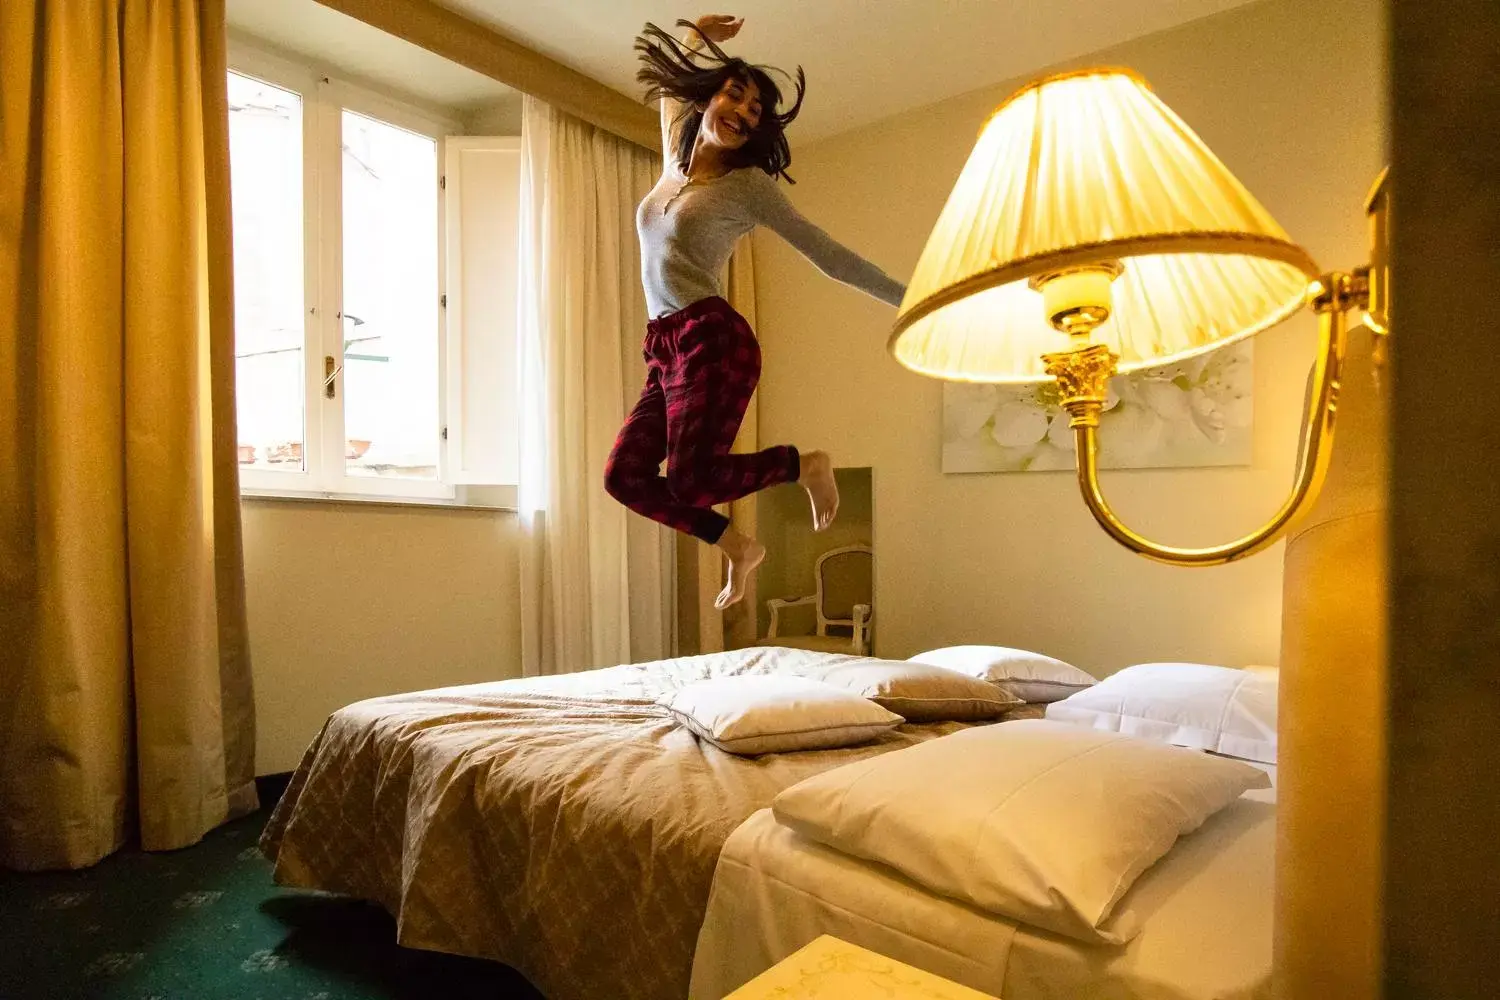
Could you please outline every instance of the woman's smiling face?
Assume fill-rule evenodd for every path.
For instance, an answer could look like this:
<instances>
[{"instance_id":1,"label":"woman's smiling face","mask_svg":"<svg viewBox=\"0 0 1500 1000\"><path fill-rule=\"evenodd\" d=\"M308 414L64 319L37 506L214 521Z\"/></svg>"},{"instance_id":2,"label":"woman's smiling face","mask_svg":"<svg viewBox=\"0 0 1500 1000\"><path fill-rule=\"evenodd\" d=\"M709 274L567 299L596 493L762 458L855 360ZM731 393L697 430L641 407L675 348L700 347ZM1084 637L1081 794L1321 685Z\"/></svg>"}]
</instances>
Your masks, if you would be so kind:
<instances>
[{"instance_id":1,"label":"woman's smiling face","mask_svg":"<svg viewBox=\"0 0 1500 1000\"><path fill-rule=\"evenodd\" d=\"M729 150L736 150L744 146L751 134L760 125L762 108L759 89L753 81L729 77L710 101L704 112L701 133L709 142Z\"/></svg>"}]
</instances>

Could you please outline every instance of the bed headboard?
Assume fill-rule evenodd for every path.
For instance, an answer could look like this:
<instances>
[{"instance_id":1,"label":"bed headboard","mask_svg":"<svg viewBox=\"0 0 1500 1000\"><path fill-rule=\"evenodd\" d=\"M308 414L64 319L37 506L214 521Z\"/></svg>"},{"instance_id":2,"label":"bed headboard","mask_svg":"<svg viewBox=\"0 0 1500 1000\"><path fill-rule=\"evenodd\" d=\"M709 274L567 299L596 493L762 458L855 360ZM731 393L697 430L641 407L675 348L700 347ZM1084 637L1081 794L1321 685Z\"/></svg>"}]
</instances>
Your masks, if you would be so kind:
<instances>
[{"instance_id":1,"label":"bed headboard","mask_svg":"<svg viewBox=\"0 0 1500 1000\"><path fill-rule=\"evenodd\" d=\"M1384 836L1388 457L1388 401L1391 372L1372 360L1374 334L1362 326L1350 331L1349 351L1338 402L1336 437L1327 479L1317 503L1289 537L1285 550L1280 684L1276 933L1276 996L1379 996L1380 866Z\"/></svg>"}]
</instances>

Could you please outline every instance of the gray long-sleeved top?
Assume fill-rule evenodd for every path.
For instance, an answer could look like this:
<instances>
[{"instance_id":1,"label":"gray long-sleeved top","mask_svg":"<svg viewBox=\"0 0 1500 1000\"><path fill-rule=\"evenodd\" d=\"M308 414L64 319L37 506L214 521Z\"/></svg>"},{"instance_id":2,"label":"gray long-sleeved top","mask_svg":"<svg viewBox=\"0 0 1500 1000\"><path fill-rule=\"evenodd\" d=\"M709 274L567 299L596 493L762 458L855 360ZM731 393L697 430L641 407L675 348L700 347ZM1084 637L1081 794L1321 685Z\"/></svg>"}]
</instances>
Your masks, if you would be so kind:
<instances>
[{"instance_id":1,"label":"gray long-sleeved top","mask_svg":"<svg viewBox=\"0 0 1500 1000\"><path fill-rule=\"evenodd\" d=\"M637 209L636 221L641 248L643 282L649 317L660 318L705 298L722 295L719 278L738 239L758 225L764 225L782 237L824 273L888 303L899 306L905 286L836 241L801 215L784 195L773 178L757 167L738 168L713 179L691 181L675 163L671 152L669 106L663 106L664 159L662 176Z\"/></svg>"}]
</instances>

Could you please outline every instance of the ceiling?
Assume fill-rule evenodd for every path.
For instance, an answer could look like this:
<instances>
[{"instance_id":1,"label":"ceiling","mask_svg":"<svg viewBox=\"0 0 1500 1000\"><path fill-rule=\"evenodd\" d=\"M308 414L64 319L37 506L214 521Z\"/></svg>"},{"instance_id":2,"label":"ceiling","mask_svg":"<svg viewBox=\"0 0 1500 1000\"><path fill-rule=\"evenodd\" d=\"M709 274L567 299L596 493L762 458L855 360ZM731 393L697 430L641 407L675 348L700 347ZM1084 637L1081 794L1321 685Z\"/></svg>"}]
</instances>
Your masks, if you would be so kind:
<instances>
[{"instance_id":1,"label":"ceiling","mask_svg":"<svg viewBox=\"0 0 1500 1000\"><path fill-rule=\"evenodd\" d=\"M803 140L833 134L1206 16L1244 5L1249 0L866 0L741 0L723 11L745 17L742 35L728 46L732 52L789 70L802 65L808 76L808 102L792 133ZM442 5L486 23L541 52L631 96L639 94L632 40L647 20L667 28L679 17L692 18L706 11L671 0L438 0Z\"/></svg>"},{"instance_id":2,"label":"ceiling","mask_svg":"<svg viewBox=\"0 0 1500 1000\"><path fill-rule=\"evenodd\" d=\"M728 48L756 62L807 71L809 97L792 135L802 141L834 134L1248 3L1254 0L779 0L741 0L726 11L746 17L744 31ZM511 88L310 0L227 0L231 28L356 76L449 109L465 111L517 98ZM638 96L632 40L646 21L668 26L678 17L702 12L668 0L436 0L630 96Z\"/></svg>"},{"instance_id":3,"label":"ceiling","mask_svg":"<svg viewBox=\"0 0 1500 1000\"><path fill-rule=\"evenodd\" d=\"M519 95L508 86L311 0L227 0L227 17L230 29L304 58L318 66L336 70L363 81L378 84L404 97L415 98L448 111L466 112L507 102L519 102Z\"/></svg>"}]
</instances>

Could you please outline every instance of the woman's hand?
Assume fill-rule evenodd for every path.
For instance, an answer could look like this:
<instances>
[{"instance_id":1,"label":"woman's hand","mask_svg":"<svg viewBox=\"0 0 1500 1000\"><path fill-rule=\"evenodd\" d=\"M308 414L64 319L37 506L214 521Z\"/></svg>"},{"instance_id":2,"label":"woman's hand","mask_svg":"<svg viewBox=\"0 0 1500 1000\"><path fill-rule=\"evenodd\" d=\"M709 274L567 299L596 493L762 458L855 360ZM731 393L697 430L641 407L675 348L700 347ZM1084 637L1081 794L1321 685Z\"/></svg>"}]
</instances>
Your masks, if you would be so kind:
<instances>
[{"instance_id":1,"label":"woman's hand","mask_svg":"<svg viewBox=\"0 0 1500 1000\"><path fill-rule=\"evenodd\" d=\"M715 43L721 43L735 37L739 32L744 23L743 18L737 18L733 15L717 14L710 14L699 17L695 24L704 37Z\"/></svg>"}]
</instances>

